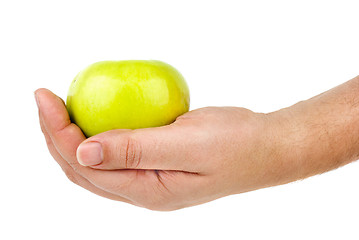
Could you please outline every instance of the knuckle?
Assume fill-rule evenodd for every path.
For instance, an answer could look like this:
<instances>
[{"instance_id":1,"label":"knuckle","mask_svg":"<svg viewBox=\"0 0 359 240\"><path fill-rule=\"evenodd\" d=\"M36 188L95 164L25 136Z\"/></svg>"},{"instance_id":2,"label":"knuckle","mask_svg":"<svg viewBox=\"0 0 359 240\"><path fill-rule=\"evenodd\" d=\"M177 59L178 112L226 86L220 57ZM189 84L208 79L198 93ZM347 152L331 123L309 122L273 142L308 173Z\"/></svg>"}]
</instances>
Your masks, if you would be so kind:
<instances>
[{"instance_id":1,"label":"knuckle","mask_svg":"<svg viewBox=\"0 0 359 240\"><path fill-rule=\"evenodd\" d=\"M142 148L139 142L132 136L128 136L126 140L125 138L124 145L124 152L125 168L139 168L142 161Z\"/></svg>"},{"instance_id":2,"label":"knuckle","mask_svg":"<svg viewBox=\"0 0 359 240\"><path fill-rule=\"evenodd\" d=\"M72 169L74 173L77 173L78 172L78 168L79 164L76 162L70 162L69 160L68 164Z\"/></svg>"},{"instance_id":3,"label":"knuckle","mask_svg":"<svg viewBox=\"0 0 359 240\"><path fill-rule=\"evenodd\" d=\"M41 132L43 133L45 140L46 144L49 146L53 145L52 144L52 139L50 137L42 124L40 124Z\"/></svg>"},{"instance_id":4,"label":"knuckle","mask_svg":"<svg viewBox=\"0 0 359 240\"><path fill-rule=\"evenodd\" d=\"M160 198L156 198L158 199L154 199L151 201L147 201L144 205L144 207L150 210L159 211L171 211L179 209L178 207L177 207L173 204L168 199Z\"/></svg>"},{"instance_id":5,"label":"knuckle","mask_svg":"<svg viewBox=\"0 0 359 240\"><path fill-rule=\"evenodd\" d=\"M67 178L73 183L77 185L79 185L77 178L76 173L73 172L75 171L68 169L63 169L64 172Z\"/></svg>"},{"instance_id":6,"label":"knuckle","mask_svg":"<svg viewBox=\"0 0 359 240\"><path fill-rule=\"evenodd\" d=\"M122 178L122 181L103 181L97 182L97 184L102 186L108 191L116 194L120 194L129 195L129 192L131 192L131 190L135 181L136 181L136 176L134 175L130 177L128 177L124 182Z\"/></svg>"},{"instance_id":7,"label":"knuckle","mask_svg":"<svg viewBox=\"0 0 359 240\"><path fill-rule=\"evenodd\" d=\"M143 207L144 207L150 210L153 210L160 211L168 208L168 200L162 197L157 195L156 196L150 195L152 196L148 196L142 201Z\"/></svg>"},{"instance_id":8,"label":"knuckle","mask_svg":"<svg viewBox=\"0 0 359 240\"><path fill-rule=\"evenodd\" d=\"M163 211L163 205L161 205L157 203L149 203L144 206L144 207L150 210L157 211Z\"/></svg>"},{"instance_id":9,"label":"knuckle","mask_svg":"<svg viewBox=\"0 0 359 240\"><path fill-rule=\"evenodd\" d=\"M45 141L47 146L49 147L53 145L53 143L51 139L48 135L45 135Z\"/></svg>"},{"instance_id":10,"label":"knuckle","mask_svg":"<svg viewBox=\"0 0 359 240\"><path fill-rule=\"evenodd\" d=\"M148 191L146 195L147 195L144 202L146 208L151 209L149 210L167 211L174 210L178 199L172 193L163 183L160 179L159 181L156 181L152 182L151 186L147 186Z\"/></svg>"}]
</instances>

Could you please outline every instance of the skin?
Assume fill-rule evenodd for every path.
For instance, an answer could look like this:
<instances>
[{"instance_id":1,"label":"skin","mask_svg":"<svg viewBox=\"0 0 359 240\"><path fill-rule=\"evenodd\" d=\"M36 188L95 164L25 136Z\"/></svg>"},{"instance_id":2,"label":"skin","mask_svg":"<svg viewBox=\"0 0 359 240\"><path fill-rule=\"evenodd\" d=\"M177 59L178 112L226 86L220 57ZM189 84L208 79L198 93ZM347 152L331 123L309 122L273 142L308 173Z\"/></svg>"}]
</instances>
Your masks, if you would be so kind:
<instances>
[{"instance_id":1,"label":"skin","mask_svg":"<svg viewBox=\"0 0 359 240\"><path fill-rule=\"evenodd\" d=\"M229 195L287 183L325 172L346 164L359 158L359 76L348 82L310 99L272 113L255 113L247 109L234 107L208 107L191 111L177 118L174 123L161 127L132 130L112 130L94 136L87 139L76 125L71 123L63 101L47 89L38 89L35 94L39 108L39 115L41 127L51 154L71 181L101 196L154 210L168 211L196 205ZM96 154L94 141L102 145L102 154Z\"/></svg>"}]
</instances>

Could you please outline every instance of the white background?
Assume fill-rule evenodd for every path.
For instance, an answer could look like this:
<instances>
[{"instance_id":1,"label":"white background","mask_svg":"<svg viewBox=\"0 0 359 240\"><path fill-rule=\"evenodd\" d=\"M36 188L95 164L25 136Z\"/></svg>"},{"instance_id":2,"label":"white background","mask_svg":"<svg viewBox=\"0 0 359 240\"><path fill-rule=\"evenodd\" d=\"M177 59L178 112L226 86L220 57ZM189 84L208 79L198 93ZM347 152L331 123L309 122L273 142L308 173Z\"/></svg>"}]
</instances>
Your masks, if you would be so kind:
<instances>
[{"instance_id":1,"label":"white background","mask_svg":"<svg viewBox=\"0 0 359 240\"><path fill-rule=\"evenodd\" d=\"M246 107L254 111L267 112L286 107L325 91L359 75L359 1L263 1L195 1L135 1L66 1L16 1L4 0L0 5L1 157L0 239L277 239L359 239L358 221L359 211L359 162L353 163L332 172L291 184L223 198L206 204L172 212L156 212L101 198L73 184L68 180L48 152L38 124L37 110L32 91L42 87L49 88L64 99L73 78L81 69L94 62L104 60L143 59L155 59L167 62L179 69L187 80L191 91L191 109L212 105L220 106L227 105Z\"/></svg>"}]
</instances>

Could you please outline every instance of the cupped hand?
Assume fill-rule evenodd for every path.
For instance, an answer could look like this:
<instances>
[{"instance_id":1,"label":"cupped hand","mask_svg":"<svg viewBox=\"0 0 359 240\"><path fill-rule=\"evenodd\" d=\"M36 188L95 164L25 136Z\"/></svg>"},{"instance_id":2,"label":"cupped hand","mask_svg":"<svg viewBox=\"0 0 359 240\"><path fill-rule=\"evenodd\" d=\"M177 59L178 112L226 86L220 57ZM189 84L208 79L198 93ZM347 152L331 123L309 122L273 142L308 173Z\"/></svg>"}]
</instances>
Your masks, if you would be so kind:
<instances>
[{"instance_id":1,"label":"cupped hand","mask_svg":"<svg viewBox=\"0 0 359 240\"><path fill-rule=\"evenodd\" d=\"M228 195L235 194L282 183L285 171L278 149L278 140L273 133L281 128L274 128L273 120L266 114L255 113L246 109L233 107L209 107L191 111L179 117L172 124L161 127L132 130L119 129L102 133L86 139L78 126L71 122L63 101L47 89L38 89L35 94L39 109L39 117L41 126L49 151L71 181L92 192L104 197L125 202L155 210L173 210L203 203Z\"/></svg>"}]
</instances>

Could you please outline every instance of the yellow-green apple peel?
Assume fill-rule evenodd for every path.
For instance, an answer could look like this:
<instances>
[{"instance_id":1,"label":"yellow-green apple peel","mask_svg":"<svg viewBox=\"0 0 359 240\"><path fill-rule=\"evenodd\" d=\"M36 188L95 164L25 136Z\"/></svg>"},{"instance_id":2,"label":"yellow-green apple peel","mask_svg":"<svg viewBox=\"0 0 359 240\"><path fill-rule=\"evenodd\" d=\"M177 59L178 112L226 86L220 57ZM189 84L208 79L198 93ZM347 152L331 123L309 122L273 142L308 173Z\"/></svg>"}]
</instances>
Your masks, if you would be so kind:
<instances>
[{"instance_id":1,"label":"yellow-green apple peel","mask_svg":"<svg viewBox=\"0 0 359 240\"><path fill-rule=\"evenodd\" d=\"M128 60L126 61L104 61L95 63L89 66L78 74L73 81L69 90L66 105L72 122L79 126L86 136L89 137L113 129L135 129L162 126L172 123L176 118L189 110L189 104L190 100L188 87L182 75L173 67L161 61L147 60Z\"/></svg>"}]
</instances>

